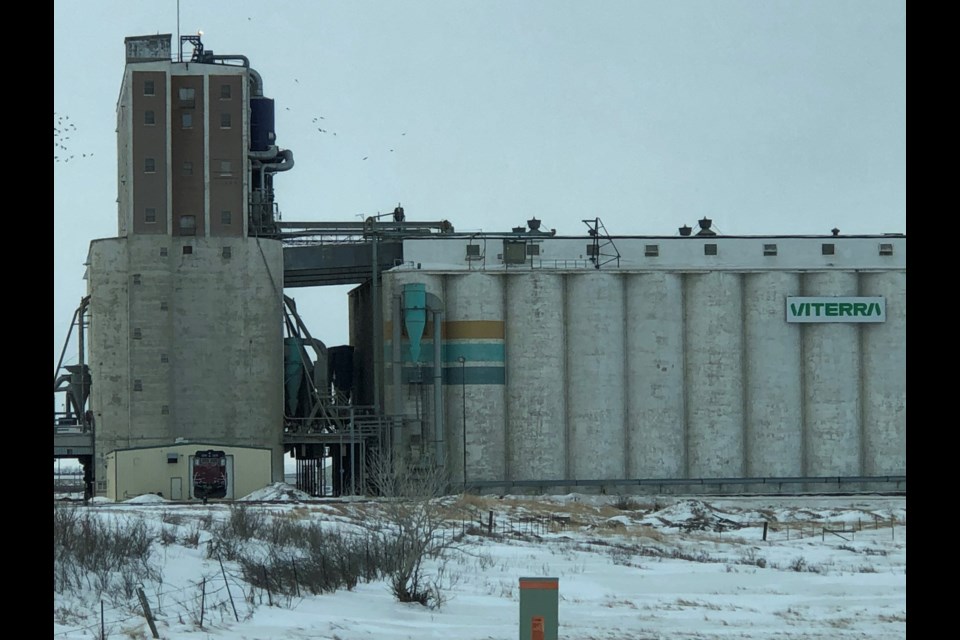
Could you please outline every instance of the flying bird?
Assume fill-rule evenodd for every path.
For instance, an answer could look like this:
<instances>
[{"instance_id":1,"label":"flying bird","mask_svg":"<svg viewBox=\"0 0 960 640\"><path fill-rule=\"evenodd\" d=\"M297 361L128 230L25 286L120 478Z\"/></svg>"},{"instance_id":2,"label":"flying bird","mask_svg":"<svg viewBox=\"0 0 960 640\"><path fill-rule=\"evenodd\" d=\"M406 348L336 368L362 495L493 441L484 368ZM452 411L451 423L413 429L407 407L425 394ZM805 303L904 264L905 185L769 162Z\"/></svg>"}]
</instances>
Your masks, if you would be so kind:
<instances>
[{"instance_id":1,"label":"flying bird","mask_svg":"<svg viewBox=\"0 0 960 640\"><path fill-rule=\"evenodd\" d=\"M366 160L368 157L369 156L365 156L362 160Z\"/></svg>"}]
</instances>

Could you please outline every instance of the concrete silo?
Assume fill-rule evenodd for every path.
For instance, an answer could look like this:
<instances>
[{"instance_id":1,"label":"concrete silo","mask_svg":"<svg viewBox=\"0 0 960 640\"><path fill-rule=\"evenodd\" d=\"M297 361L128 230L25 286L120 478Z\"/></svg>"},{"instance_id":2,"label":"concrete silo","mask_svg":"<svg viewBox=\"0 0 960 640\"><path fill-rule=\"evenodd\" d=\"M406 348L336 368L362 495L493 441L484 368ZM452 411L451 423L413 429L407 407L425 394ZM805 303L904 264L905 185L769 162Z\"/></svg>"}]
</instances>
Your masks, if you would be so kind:
<instances>
[{"instance_id":1,"label":"concrete silo","mask_svg":"<svg viewBox=\"0 0 960 640\"><path fill-rule=\"evenodd\" d=\"M658 478L683 477L686 468L684 331L683 276L671 273L627 274L626 353L627 367L625 385L631 391L627 394L627 477Z\"/></svg>"},{"instance_id":2,"label":"concrete silo","mask_svg":"<svg viewBox=\"0 0 960 640\"><path fill-rule=\"evenodd\" d=\"M863 398L863 475L906 474L904 452L906 448L906 370L902 365L906 360L906 272L875 272L860 274L860 295L882 297L886 302L886 322L861 325L862 336Z\"/></svg>"},{"instance_id":3,"label":"concrete silo","mask_svg":"<svg viewBox=\"0 0 960 640\"><path fill-rule=\"evenodd\" d=\"M715 271L708 273L686 275L684 288L687 446L687 476L696 478L741 477L744 473L744 413L743 390L742 276L737 273Z\"/></svg>"},{"instance_id":4,"label":"concrete silo","mask_svg":"<svg viewBox=\"0 0 960 640\"><path fill-rule=\"evenodd\" d=\"M852 323L809 323L802 327L804 414L804 475L814 477L847 475L854 476L861 474L861 367L860 326ZM811 272L804 275L802 284L804 297L858 296L858 277L856 272L848 271Z\"/></svg>"},{"instance_id":5,"label":"concrete silo","mask_svg":"<svg viewBox=\"0 0 960 640\"><path fill-rule=\"evenodd\" d=\"M751 477L798 477L802 475L803 413L802 406L801 326L784 322L784 296L800 295L800 276L795 273L771 271L744 274L744 331L745 351L744 374L745 402L745 474Z\"/></svg>"},{"instance_id":6,"label":"concrete silo","mask_svg":"<svg viewBox=\"0 0 960 640\"><path fill-rule=\"evenodd\" d=\"M523 480L551 479L556 480L566 478L567 443L566 420L567 395L552 391L566 388L566 324L564 318L564 275L540 271L524 273L515 273L505 276L507 293L505 330L507 397L506 420L507 477Z\"/></svg>"},{"instance_id":7,"label":"concrete silo","mask_svg":"<svg viewBox=\"0 0 960 640\"><path fill-rule=\"evenodd\" d=\"M446 428L450 466L453 478L465 478L469 481L498 479L504 477L506 469L505 431L504 312L504 276L477 272L446 275L445 323L443 361L448 373L446 404Z\"/></svg>"}]
</instances>

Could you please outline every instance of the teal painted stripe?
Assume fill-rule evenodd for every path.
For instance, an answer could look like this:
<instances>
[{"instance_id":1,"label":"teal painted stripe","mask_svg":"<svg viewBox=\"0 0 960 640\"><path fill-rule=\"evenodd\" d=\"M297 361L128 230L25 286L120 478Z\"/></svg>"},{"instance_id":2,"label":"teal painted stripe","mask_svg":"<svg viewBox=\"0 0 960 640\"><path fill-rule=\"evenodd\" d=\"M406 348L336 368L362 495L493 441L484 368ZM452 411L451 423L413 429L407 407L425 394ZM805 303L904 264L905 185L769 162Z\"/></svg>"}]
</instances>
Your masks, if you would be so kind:
<instances>
[{"instance_id":1,"label":"teal painted stripe","mask_svg":"<svg viewBox=\"0 0 960 640\"><path fill-rule=\"evenodd\" d=\"M501 366L451 366L443 368L442 379L442 384L447 385L505 385L505 369ZM418 381L425 385L433 385L433 366L413 367L404 366L402 370L402 384L408 384ZM388 384L392 381L392 366L387 366L386 371L386 380Z\"/></svg>"},{"instance_id":2,"label":"teal painted stripe","mask_svg":"<svg viewBox=\"0 0 960 640\"><path fill-rule=\"evenodd\" d=\"M463 356L468 365L472 362L496 362L503 363L505 359L505 348L502 341L482 343L473 342L465 343L450 343L442 344L441 353L441 361L446 364L459 364L459 357ZM423 341L421 345L420 363L432 365L434 355L432 342ZM407 341L403 341L401 348L402 361L406 363L413 361ZM385 362L391 362L393 358L392 351L392 346L389 341L385 344L384 355Z\"/></svg>"}]
</instances>

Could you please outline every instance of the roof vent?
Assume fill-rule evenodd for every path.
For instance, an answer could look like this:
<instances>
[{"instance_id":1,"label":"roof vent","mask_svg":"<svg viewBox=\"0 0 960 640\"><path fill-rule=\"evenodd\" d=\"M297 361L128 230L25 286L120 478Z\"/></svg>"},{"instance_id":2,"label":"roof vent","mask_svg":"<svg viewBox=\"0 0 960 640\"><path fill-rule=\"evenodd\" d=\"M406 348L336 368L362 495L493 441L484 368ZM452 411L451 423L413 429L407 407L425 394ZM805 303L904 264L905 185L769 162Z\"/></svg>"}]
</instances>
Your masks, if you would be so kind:
<instances>
[{"instance_id":1,"label":"roof vent","mask_svg":"<svg viewBox=\"0 0 960 640\"><path fill-rule=\"evenodd\" d=\"M512 228L513 233L523 233L526 229L525 227L521 226L517 226Z\"/></svg>"},{"instance_id":2,"label":"roof vent","mask_svg":"<svg viewBox=\"0 0 960 640\"><path fill-rule=\"evenodd\" d=\"M527 224L530 230L535 232L539 230L542 222L534 217L527 221Z\"/></svg>"},{"instance_id":3,"label":"roof vent","mask_svg":"<svg viewBox=\"0 0 960 640\"><path fill-rule=\"evenodd\" d=\"M831 231L833 236L838 236L840 232L841 231L837 228L833 228Z\"/></svg>"},{"instance_id":4,"label":"roof vent","mask_svg":"<svg viewBox=\"0 0 960 640\"><path fill-rule=\"evenodd\" d=\"M697 234L697 236L713 236L717 235L716 232L711 229L712 221L711 219L705 217L698 221L700 229Z\"/></svg>"},{"instance_id":5,"label":"roof vent","mask_svg":"<svg viewBox=\"0 0 960 640\"><path fill-rule=\"evenodd\" d=\"M686 237L686 236L690 236L692 232L692 228L686 224L681 227L679 227L679 231L680 235Z\"/></svg>"}]
</instances>

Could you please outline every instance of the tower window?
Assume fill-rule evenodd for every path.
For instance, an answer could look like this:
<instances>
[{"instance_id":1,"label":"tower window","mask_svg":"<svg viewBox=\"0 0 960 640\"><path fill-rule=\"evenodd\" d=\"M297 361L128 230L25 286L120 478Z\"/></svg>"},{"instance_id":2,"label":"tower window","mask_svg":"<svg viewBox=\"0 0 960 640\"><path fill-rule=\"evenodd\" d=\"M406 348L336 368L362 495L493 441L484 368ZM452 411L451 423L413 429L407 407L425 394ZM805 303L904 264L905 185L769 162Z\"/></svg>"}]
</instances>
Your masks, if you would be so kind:
<instances>
[{"instance_id":1,"label":"tower window","mask_svg":"<svg viewBox=\"0 0 960 640\"><path fill-rule=\"evenodd\" d=\"M230 246L224 246L222 249L222 257L228 259L232 257L232 251Z\"/></svg>"},{"instance_id":2,"label":"tower window","mask_svg":"<svg viewBox=\"0 0 960 640\"><path fill-rule=\"evenodd\" d=\"M184 247L183 245L182 251L183 255L189 255L193 253L193 250L192 252L193 247L189 245L185 245Z\"/></svg>"},{"instance_id":3,"label":"tower window","mask_svg":"<svg viewBox=\"0 0 960 640\"><path fill-rule=\"evenodd\" d=\"M159 250L159 254L161 257L165 257L168 255L168 251L167 247L161 247Z\"/></svg>"},{"instance_id":4,"label":"tower window","mask_svg":"<svg viewBox=\"0 0 960 640\"><path fill-rule=\"evenodd\" d=\"M195 106L195 89L191 87L183 87L179 89L180 107L189 107L191 108Z\"/></svg>"},{"instance_id":5,"label":"tower window","mask_svg":"<svg viewBox=\"0 0 960 640\"><path fill-rule=\"evenodd\" d=\"M884 243L879 245L879 256L892 256L894 252L893 244Z\"/></svg>"},{"instance_id":6,"label":"tower window","mask_svg":"<svg viewBox=\"0 0 960 640\"><path fill-rule=\"evenodd\" d=\"M140 285L141 283L141 274L138 273L134 273L132 277L134 286L135 285Z\"/></svg>"},{"instance_id":7,"label":"tower window","mask_svg":"<svg viewBox=\"0 0 960 640\"><path fill-rule=\"evenodd\" d=\"M182 173L185 176L193 176L193 163L189 161L183 162Z\"/></svg>"},{"instance_id":8,"label":"tower window","mask_svg":"<svg viewBox=\"0 0 960 640\"><path fill-rule=\"evenodd\" d=\"M162 353L160 356L160 362L163 363L168 363L169 361L168 355L166 353Z\"/></svg>"},{"instance_id":9,"label":"tower window","mask_svg":"<svg viewBox=\"0 0 960 640\"><path fill-rule=\"evenodd\" d=\"M142 337L142 332L140 328L134 328L133 333L133 338L139 341Z\"/></svg>"},{"instance_id":10,"label":"tower window","mask_svg":"<svg viewBox=\"0 0 960 640\"><path fill-rule=\"evenodd\" d=\"M717 244L704 244L704 255L710 255L714 256L717 255Z\"/></svg>"},{"instance_id":11,"label":"tower window","mask_svg":"<svg viewBox=\"0 0 960 640\"><path fill-rule=\"evenodd\" d=\"M831 243L823 243L822 246L822 255L835 255L835 245Z\"/></svg>"},{"instance_id":12,"label":"tower window","mask_svg":"<svg viewBox=\"0 0 960 640\"><path fill-rule=\"evenodd\" d=\"M155 112L152 110L148 110L144 112L144 124L150 126L155 125Z\"/></svg>"},{"instance_id":13,"label":"tower window","mask_svg":"<svg viewBox=\"0 0 960 640\"><path fill-rule=\"evenodd\" d=\"M220 128L231 128L231 113L220 113Z\"/></svg>"},{"instance_id":14,"label":"tower window","mask_svg":"<svg viewBox=\"0 0 960 640\"><path fill-rule=\"evenodd\" d=\"M763 244L763 256L774 256L778 255L778 248L776 244Z\"/></svg>"},{"instance_id":15,"label":"tower window","mask_svg":"<svg viewBox=\"0 0 960 640\"><path fill-rule=\"evenodd\" d=\"M182 128L187 129L192 128L192 112L182 112L181 116L181 120Z\"/></svg>"},{"instance_id":16,"label":"tower window","mask_svg":"<svg viewBox=\"0 0 960 640\"><path fill-rule=\"evenodd\" d=\"M155 95L155 85L154 80L144 80L143 95L147 96L151 96Z\"/></svg>"},{"instance_id":17,"label":"tower window","mask_svg":"<svg viewBox=\"0 0 960 640\"><path fill-rule=\"evenodd\" d=\"M145 223L156 223L156 208L145 208Z\"/></svg>"},{"instance_id":18,"label":"tower window","mask_svg":"<svg viewBox=\"0 0 960 640\"><path fill-rule=\"evenodd\" d=\"M160 310L163 311L168 310L168 303L165 301L161 301L160 304Z\"/></svg>"},{"instance_id":19,"label":"tower window","mask_svg":"<svg viewBox=\"0 0 960 640\"><path fill-rule=\"evenodd\" d=\"M219 163L219 175L222 177L230 177L232 174L232 165L231 161L227 160L220 160Z\"/></svg>"},{"instance_id":20,"label":"tower window","mask_svg":"<svg viewBox=\"0 0 960 640\"><path fill-rule=\"evenodd\" d=\"M145 158L144 163L144 173L155 173L156 169L156 163L154 158Z\"/></svg>"},{"instance_id":21,"label":"tower window","mask_svg":"<svg viewBox=\"0 0 960 640\"><path fill-rule=\"evenodd\" d=\"M655 257L659 256L659 246L655 244L645 245L645 249L644 253L645 257Z\"/></svg>"},{"instance_id":22,"label":"tower window","mask_svg":"<svg viewBox=\"0 0 960 640\"><path fill-rule=\"evenodd\" d=\"M179 227L181 235L195 235L196 229L196 217L192 215L181 215L179 219Z\"/></svg>"},{"instance_id":23,"label":"tower window","mask_svg":"<svg viewBox=\"0 0 960 640\"><path fill-rule=\"evenodd\" d=\"M220 99L231 99L231 85L227 84L222 84L220 87Z\"/></svg>"},{"instance_id":24,"label":"tower window","mask_svg":"<svg viewBox=\"0 0 960 640\"><path fill-rule=\"evenodd\" d=\"M135 391L142 391L143 387L142 382L143 381L139 379L135 379L133 385L134 392Z\"/></svg>"},{"instance_id":25,"label":"tower window","mask_svg":"<svg viewBox=\"0 0 960 640\"><path fill-rule=\"evenodd\" d=\"M221 213L221 224L226 225L232 225L232 215L231 211L227 210L223 210Z\"/></svg>"}]
</instances>

